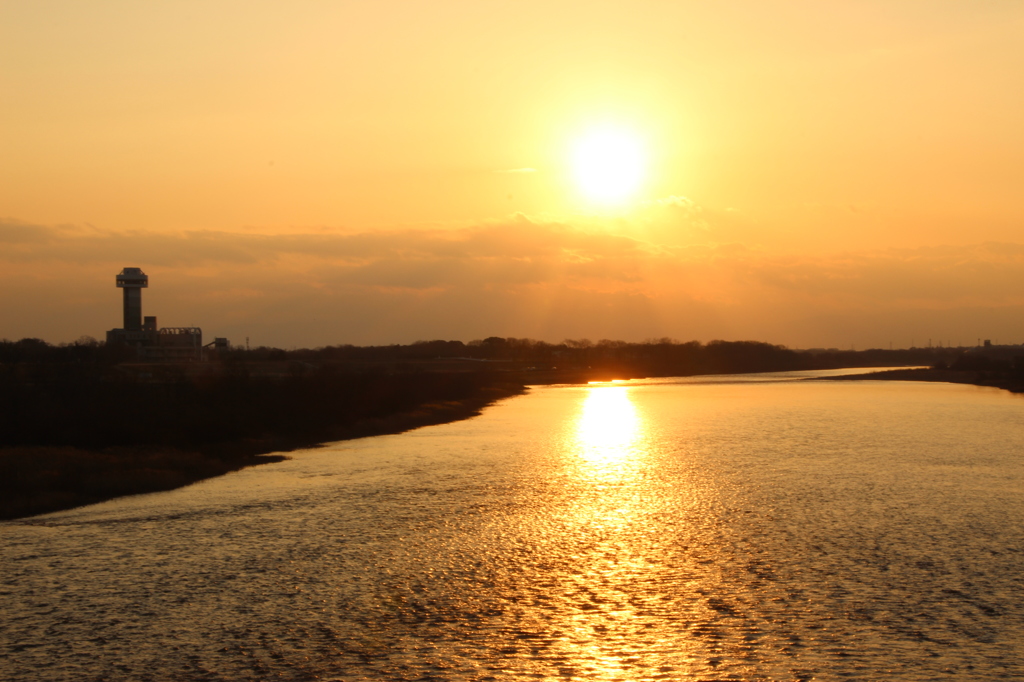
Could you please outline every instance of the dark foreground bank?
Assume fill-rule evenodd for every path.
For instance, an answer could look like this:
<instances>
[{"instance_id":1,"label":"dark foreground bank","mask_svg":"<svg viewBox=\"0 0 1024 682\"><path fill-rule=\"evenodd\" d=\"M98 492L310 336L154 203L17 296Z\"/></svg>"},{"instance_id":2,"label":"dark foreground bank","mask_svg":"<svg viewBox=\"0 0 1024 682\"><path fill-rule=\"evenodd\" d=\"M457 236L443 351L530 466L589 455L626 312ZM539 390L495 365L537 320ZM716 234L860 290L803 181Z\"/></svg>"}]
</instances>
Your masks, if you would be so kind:
<instances>
[{"instance_id":1,"label":"dark foreground bank","mask_svg":"<svg viewBox=\"0 0 1024 682\"><path fill-rule=\"evenodd\" d=\"M124 495L168 490L252 465L280 461L282 452L345 439L402 432L417 427L469 418L493 401L525 391L523 384L489 373L418 373L400 374L324 374L279 378L230 375L153 381L153 376L99 381L68 377L47 381L9 381L3 391L0 456L0 519L11 519L94 503Z\"/></svg>"}]
</instances>

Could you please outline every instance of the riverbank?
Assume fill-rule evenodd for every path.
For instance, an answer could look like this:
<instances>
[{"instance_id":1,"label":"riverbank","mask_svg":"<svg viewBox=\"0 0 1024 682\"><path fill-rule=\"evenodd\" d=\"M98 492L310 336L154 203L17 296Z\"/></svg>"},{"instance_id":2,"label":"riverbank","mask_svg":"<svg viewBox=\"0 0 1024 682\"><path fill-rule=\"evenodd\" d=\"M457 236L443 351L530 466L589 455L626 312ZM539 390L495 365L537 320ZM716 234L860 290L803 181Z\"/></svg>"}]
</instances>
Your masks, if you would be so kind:
<instances>
[{"instance_id":1,"label":"riverbank","mask_svg":"<svg viewBox=\"0 0 1024 682\"><path fill-rule=\"evenodd\" d=\"M0 519L10 519L89 504L124 495L168 490L249 466L281 460L283 452L351 438L398 433L418 427L467 419L499 399L526 391L526 386L662 376L682 376L879 365L901 361L919 361L919 352L801 353L759 342L674 343L665 340L642 344L575 342L557 345L494 337L475 345L444 341L382 348L337 347L309 351L233 350L216 362L185 364L121 362L104 345L52 347L35 339L0 345Z\"/></svg>"},{"instance_id":2,"label":"riverbank","mask_svg":"<svg viewBox=\"0 0 1024 682\"><path fill-rule=\"evenodd\" d=\"M820 380L835 381L860 381L869 380L914 381L967 384L978 386L996 388L1016 393L1024 393L1024 380L1007 372L925 368L902 368L861 374L831 377Z\"/></svg>"},{"instance_id":3,"label":"riverbank","mask_svg":"<svg viewBox=\"0 0 1024 682\"><path fill-rule=\"evenodd\" d=\"M0 519L8 520L96 503L122 496L170 490L251 466L283 461L285 452L353 438L401 433L419 427L456 421L476 416L488 405L526 390L522 383L490 380L462 381L454 392L449 382L427 381L425 387L421 376L405 381L391 377L389 383L375 385L376 392L363 386L361 395L354 396L364 409L340 411L330 420L331 409L321 410L319 416L304 409L306 419L275 424L264 418L265 428L256 430L251 423L245 428L246 436L227 440L214 438L204 443L191 432L177 439L153 438L153 442L88 448L88 439L72 433L63 439L73 444L24 444L0 448ZM257 403L267 401L265 391L251 391L249 403L240 407L258 413ZM154 414L171 411L167 402L150 410ZM281 395L275 407L283 409L287 396ZM341 410L343 402L334 397L334 408ZM321 396L327 407L331 408L331 396ZM419 396L409 405L409 394L414 392ZM358 419L347 418L355 412L363 413ZM275 394L289 393L279 385Z\"/></svg>"}]
</instances>

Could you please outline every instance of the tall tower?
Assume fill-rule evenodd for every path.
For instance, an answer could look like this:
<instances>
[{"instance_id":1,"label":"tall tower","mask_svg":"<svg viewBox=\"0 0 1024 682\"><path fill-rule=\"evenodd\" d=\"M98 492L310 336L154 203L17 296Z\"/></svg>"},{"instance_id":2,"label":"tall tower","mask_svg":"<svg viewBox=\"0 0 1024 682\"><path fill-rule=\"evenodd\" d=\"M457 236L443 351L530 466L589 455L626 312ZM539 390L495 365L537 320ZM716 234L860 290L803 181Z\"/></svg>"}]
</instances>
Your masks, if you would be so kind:
<instances>
[{"instance_id":1,"label":"tall tower","mask_svg":"<svg viewBox=\"0 0 1024 682\"><path fill-rule=\"evenodd\" d=\"M116 277L116 286L123 289L123 301L124 331L141 331L143 327L141 299L141 288L148 288L148 278L139 267L125 267Z\"/></svg>"}]
</instances>

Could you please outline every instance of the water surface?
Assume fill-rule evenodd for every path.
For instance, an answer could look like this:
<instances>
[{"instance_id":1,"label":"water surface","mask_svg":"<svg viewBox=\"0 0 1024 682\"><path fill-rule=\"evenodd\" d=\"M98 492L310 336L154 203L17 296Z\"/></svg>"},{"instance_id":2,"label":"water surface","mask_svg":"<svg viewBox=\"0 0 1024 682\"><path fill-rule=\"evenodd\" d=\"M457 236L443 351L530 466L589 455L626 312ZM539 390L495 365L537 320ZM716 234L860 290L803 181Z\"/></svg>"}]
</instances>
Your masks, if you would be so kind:
<instances>
[{"instance_id":1,"label":"water surface","mask_svg":"<svg viewBox=\"0 0 1024 682\"><path fill-rule=\"evenodd\" d=\"M499 680L542 679L633 680L977 680L1024 679L1024 399L1004 392L967 386L900 382L806 382L793 374L697 378L535 388L467 421L292 453L291 461L244 470L173 492L133 497L0 525L0 678L16 680Z\"/></svg>"}]
</instances>

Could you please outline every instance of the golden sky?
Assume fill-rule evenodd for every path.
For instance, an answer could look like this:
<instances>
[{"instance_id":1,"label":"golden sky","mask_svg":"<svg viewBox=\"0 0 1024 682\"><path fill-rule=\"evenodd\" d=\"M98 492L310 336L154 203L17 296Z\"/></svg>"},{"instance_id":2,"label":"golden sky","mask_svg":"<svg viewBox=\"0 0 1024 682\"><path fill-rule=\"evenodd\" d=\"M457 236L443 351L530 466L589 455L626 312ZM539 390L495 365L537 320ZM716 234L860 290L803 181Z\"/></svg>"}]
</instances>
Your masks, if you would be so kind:
<instances>
[{"instance_id":1,"label":"golden sky","mask_svg":"<svg viewBox=\"0 0 1024 682\"><path fill-rule=\"evenodd\" d=\"M0 2L0 337L67 341L120 325L120 301L113 277L124 266L140 266L151 276L143 307L165 326L200 325L207 335L288 347L510 336L545 339L752 339L803 347L899 347L925 343L1024 342L1024 4L1012 2L506 2L435 0L428 2L78 2ZM583 189L580 166L596 130L625 141L638 159L613 158L613 166L639 165L632 191L610 204ZM614 194L627 183L613 175L604 190Z\"/></svg>"}]
</instances>

